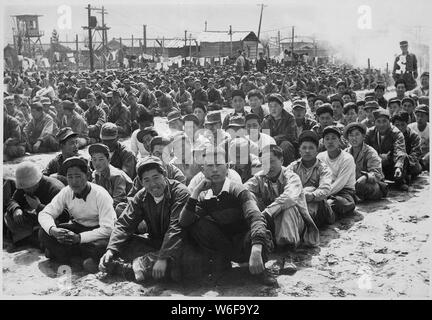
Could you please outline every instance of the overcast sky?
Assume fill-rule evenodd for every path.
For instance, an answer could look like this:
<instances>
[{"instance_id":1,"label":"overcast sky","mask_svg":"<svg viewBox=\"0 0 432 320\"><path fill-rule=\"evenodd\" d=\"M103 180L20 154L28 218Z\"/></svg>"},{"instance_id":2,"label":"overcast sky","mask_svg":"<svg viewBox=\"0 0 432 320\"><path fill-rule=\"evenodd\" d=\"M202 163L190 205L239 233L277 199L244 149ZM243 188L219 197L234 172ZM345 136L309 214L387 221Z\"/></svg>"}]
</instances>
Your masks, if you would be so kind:
<instances>
[{"instance_id":1,"label":"overcast sky","mask_svg":"<svg viewBox=\"0 0 432 320\"><path fill-rule=\"evenodd\" d=\"M403 39L430 43L432 26L430 15L432 11L432 0L383 0L377 1L343 0L322 0L318 1L306 0L299 1L287 0L261 0L265 5L261 30L261 38L277 37L277 30L281 30L281 38L291 37L291 25L295 26L296 35L315 36L319 39L327 39L336 44L343 44L346 51L361 51L387 54L399 52L398 42ZM133 33L135 37L142 37L143 24L147 24L147 37L184 37L184 29L195 35L204 30L204 22L208 21L208 30L227 30L231 24L234 30L258 31L260 1L223 1L209 0L199 1L187 0L181 1L169 0L147 1L102 1L108 14L105 17L105 23L111 28L108 32L108 38L119 37L130 38ZM40 14L40 29L46 32L42 42L47 43L54 27L58 32L61 41L74 39L77 33L81 41L87 33L81 27L87 24L87 12L84 8L90 1L57 1L47 0L41 1L3 0L3 26L4 41L12 44L12 33L13 21L10 15L21 14ZM70 4L72 11L72 29L62 30L56 25L59 18L58 7L64 4ZM358 28L359 8L362 4L370 6L372 18L372 30L362 30ZM360 44L364 41L368 48L352 48L353 39L360 39ZM387 42L378 41L370 42L377 36L386 36ZM101 1L92 1L91 6L102 7ZM94 12L100 22L101 18L100 14Z\"/></svg>"}]
</instances>

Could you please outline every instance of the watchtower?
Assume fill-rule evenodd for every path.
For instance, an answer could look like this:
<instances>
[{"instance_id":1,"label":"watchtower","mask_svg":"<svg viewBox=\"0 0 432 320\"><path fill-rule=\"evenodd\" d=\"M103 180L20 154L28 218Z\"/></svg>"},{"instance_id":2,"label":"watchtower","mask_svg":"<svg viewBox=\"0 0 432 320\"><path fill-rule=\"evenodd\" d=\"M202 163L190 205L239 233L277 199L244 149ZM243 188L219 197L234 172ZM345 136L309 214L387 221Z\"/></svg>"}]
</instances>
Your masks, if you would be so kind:
<instances>
[{"instance_id":1,"label":"watchtower","mask_svg":"<svg viewBox=\"0 0 432 320\"><path fill-rule=\"evenodd\" d=\"M43 50L41 41L41 37L45 34L39 30L39 23L38 18L42 15L16 15L12 16L15 20L15 28L13 28L14 40L14 45L19 55L23 55L33 57L37 54L42 54Z\"/></svg>"}]
</instances>

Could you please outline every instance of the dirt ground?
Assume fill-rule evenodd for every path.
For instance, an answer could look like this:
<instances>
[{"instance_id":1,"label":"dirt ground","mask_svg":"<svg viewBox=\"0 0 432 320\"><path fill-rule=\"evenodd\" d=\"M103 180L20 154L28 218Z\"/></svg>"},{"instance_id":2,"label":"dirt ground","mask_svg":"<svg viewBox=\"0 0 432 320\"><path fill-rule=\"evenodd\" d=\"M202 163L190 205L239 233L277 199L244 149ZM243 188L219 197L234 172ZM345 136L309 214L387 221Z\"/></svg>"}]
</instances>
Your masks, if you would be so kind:
<instances>
[{"instance_id":1,"label":"dirt ground","mask_svg":"<svg viewBox=\"0 0 432 320\"><path fill-rule=\"evenodd\" d=\"M431 244L429 240L431 206L430 179L426 172L413 183L408 192L390 191L387 199L378 202L358 204L356 215L348 217L321 231L321 245L314 249L299 249L294 252L273 254L266 265L277 275L279 288L268 288L254 282L244 268L235 267L222 278L217 281L207 281L189 284L155 283L139 284L125 281L119 278L106 277L100 273L96 274L86 274L78 267L63 266L48 260L40 250L27 247L18 248L8 253L8 243L3 243L2 268L3 283L2 288L4 296L149 296L194 297L198 296L211 297L246 296L296 298L346 298L350 299L369 298L401 299L406 298L427 299L430 295L430 260ZM298 271L292 275L279 275L277 261L285 257L289 258L296 264ZM42 168L53 155L32 155L26 159L36 162ZM13 176L16 165L21 159L3 165L4 176ZM166 120L158 118L156 126L163 130L167 128Z\"/></svg>"}]
</instances>

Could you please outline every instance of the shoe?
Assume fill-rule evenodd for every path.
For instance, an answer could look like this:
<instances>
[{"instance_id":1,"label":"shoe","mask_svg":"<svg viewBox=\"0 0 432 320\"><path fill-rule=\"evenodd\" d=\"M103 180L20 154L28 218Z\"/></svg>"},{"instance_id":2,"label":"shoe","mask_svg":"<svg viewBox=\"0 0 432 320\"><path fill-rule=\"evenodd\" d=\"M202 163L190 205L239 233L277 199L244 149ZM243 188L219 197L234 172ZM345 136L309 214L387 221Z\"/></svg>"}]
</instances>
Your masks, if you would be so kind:
<instances>
[{"instance_id":1,"label":"shoe","mask_svg":"<svg viewBox=\"0 0 432 320\"><path fill-rule=\"evenodd\" d=\"M280 274L287 275L292 275L297 272L297 268L295 264L291 262L291 259L284 259L283 262L282 267L280 270Z\"/></svg>"},{"instance_id":2,"label":"shoe","mask_svg":"<svg viewBox=\"0 0 432 320\"><path fill-rule=\"evenodd\" d=\"M270 287L275 287L275 288L279 287L279 285L275 276L271 274L268 270L264 270L263 272L259 274L254 276L257 281L263 285Z\"/></svg>"},{"instance_id":3,"label":"shoe","mask_svg":"<svg viewBox=\"0 0 432 320\"><path fill-rule=\"evenodd\" d=\"M53 257L50 251L48 250L50 249L45 249L44 252L46 258L50 259L54 258Z\"/></svg>"},{"instance_id":4,"label":"shoe","mask_svg":"<svg viewBox=\"0 0 432 320\"><path fill-rule=\"evenodd\" d=\"M83 261L82 266L85 271L93 274L98 272L98 266L95 261L91 258L88 258Z\"/></svg>"}]
</instances>

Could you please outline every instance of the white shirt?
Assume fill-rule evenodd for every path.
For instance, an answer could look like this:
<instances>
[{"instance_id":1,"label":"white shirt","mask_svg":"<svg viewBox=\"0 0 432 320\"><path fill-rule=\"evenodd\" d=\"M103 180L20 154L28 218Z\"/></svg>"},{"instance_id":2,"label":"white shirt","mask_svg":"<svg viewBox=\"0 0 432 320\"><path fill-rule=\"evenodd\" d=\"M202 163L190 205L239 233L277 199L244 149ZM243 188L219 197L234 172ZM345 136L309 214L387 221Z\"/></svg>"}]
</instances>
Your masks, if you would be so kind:
<instances>
[{"instance_id":1,"label":"white shirt","mask_svg":"<svg viewBox=\"0 0 432 320\"><path fill-rule=\"evenodd\" d=\"M143 144L137 140L137 135L140 130L141 129L138 129L134 131L131 136L131 149L134 155L137 156L139 152L140 157L143 158L151 154L145 149Z\"/></svg>"},{"instance_id":2,"label":"white shirt","mask_svg":"<svg viewBox=\"0 0 432 320\"><path fill-rule=\"evenodd\" d=\"M270 136L264 133L260 133L260 138L256 141L251 140L249 135L246 136L246 137L253 142L258 146L258 150L261 154L262 150L272 144L276 144L276 142L273 137Z\"/></svg>"},{"instance_id":3,"label":"white shirt","mask_svg":"<svg viewBox=\"0 0 432 320\"><path fill-rule=\"evenodd\" d=\"M54 221L66 208L76 222L87 227L99 227L90 231L80 233L81 239L81 243L86 243L93 242L100 239L109 239L117 217L113 207L113 200L107 191L102 187L89 182L91 189L85 201L75 197L72 189L68 186L62 189L44 209L39 213L38 220L42 228L48 233L50 228L56 226Z\"/></svg>"},{"instance_id":4,"label":"white shirt","mask_svg":"<svg viewBox=\"0 0 432 320\"><path fill-rule=\"evenodd\" d=\"M407 126L419 135L421 140L421 151L423 156L428 153L430 149L429 145L430 137L429 138L430 132L430 128L429 123L427 123L426 128L422 131L420 132L418 128L418 124L415 122L413 123L411 123Z\"/></svg>"},{"instance_id":5,"label":"white shirt","mask_svg":"<svg viewBox=\"0 0 432 320\"><path fill-rule=\"evenodd\" d=\"M330 168L332 175L332 182L330 195L335 195L340 191L345 188L355 190L356 176L356 165L354 159L351 154L342 150L338 157L331 159L328 155L327 151L322 152L317 155L317 158L326 164Z\"/></svg>"}]
</instances>

